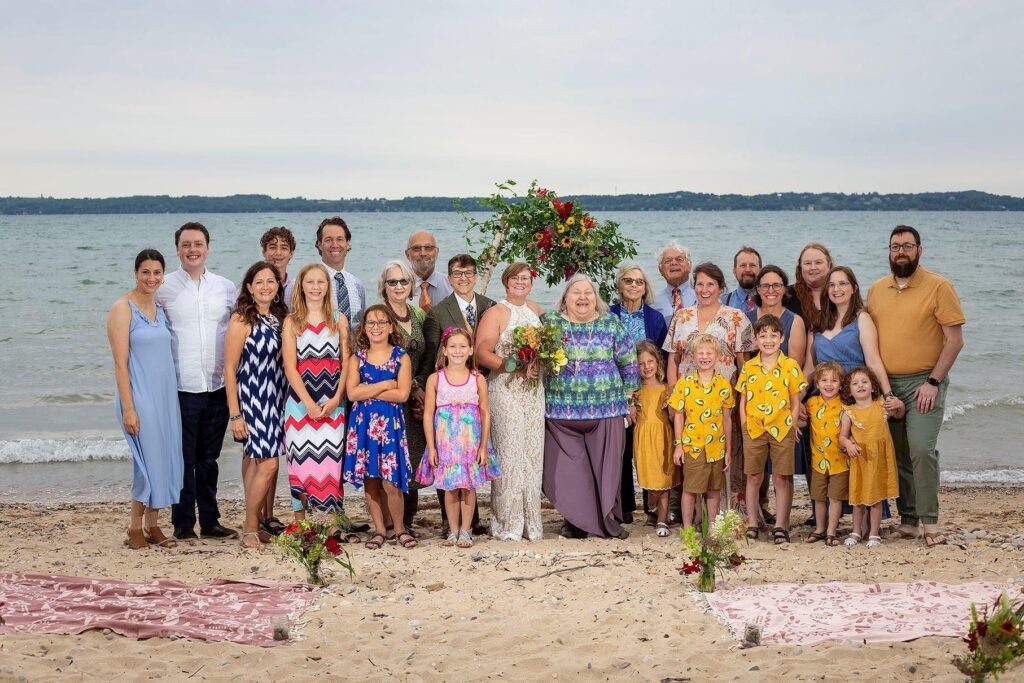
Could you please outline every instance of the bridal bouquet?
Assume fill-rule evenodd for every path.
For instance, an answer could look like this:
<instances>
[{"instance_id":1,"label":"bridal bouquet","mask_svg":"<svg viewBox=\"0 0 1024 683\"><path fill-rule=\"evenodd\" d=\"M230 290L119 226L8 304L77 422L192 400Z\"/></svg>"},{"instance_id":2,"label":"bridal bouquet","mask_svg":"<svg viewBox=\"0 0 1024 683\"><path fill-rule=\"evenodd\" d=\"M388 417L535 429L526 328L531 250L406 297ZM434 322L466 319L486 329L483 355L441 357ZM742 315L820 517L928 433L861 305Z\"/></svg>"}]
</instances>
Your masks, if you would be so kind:
<instances>
[{"instance_id":1,"label":"bridal bouquet","mask_svg":"<svg viewBox=\"0 0 1024 683\"><path fill-rule=\"evenodd\" d=\"M556 376L567 363L567 358L561 329L556 325L525 325L514 328L512 336L513 351L505 361L505 371L512 372L524 369L532 363L538 363L543 373ZM536 387L539 381L535 379L529 379L530 386Z\"/></svg>"},{"instance_id":2,"label":"bridal bouquet","mask_svg":"<svg viewBox=\"0 0 1024 683\"><path fill-rule=\"evenodd\" d=\"M747 559L738 553L738 542L743 536L745 523L736 511L730 510L718 515L709 529L707 515L703 516L702 531L698 533L692 525L683 531L682 535L685 551L690 555L690 561L680 569L680 573L687 575L699 572L697 589L702 592L714 592L716 580L716 569L735 568Z\"/></svg>"}]
</instances>

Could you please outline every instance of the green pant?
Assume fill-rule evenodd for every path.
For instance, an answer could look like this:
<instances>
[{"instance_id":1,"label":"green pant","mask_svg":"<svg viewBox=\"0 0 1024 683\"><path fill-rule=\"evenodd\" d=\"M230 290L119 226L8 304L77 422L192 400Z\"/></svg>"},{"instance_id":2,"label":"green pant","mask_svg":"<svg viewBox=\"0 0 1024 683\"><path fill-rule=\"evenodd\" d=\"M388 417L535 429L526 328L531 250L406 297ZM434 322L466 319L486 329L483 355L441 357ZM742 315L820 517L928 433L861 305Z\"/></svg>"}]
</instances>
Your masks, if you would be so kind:
<instances>
[{"instance_id":1,"label":"green pant","mask_svg":"<svg viewBox=\"0 0 1024 683\"><path fill-rule=\"evenodd\" d=\"M899 488L898 507L902 523L915 526L920 522L926 524L936 524L938 519L939 453L935 448L944 413L944 407L948 384L948 377L941 382L933 407L925 414L919 413L916 405L915 392L929 377L930 371L906 375L889 375L889 381L893 392L906 406L905 419L889 421L889 426L895 448Z\"/></svg>"}]
</instances>

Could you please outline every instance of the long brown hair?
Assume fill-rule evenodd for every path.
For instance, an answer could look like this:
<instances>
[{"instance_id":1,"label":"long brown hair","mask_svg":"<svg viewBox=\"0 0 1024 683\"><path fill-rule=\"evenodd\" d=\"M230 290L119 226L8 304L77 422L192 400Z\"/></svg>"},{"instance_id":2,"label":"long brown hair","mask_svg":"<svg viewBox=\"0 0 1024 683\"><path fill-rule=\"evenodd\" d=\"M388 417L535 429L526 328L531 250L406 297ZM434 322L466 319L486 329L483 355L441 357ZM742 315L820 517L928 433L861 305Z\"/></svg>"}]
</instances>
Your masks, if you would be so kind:
<instances>
[{"instance_id":1,"label":"long brown hair","mask_svg":"<svg viewBox=\"0 0 1024 683\"><path fill-rule=\"evenodd\" d=\"M641 353L646 353L655 358L657 365L656 378L663 384L666 380L666 371L664 358L661 352L653 343L648 340L644 340L636 344L636 350L638 362Z\"/></svg>"},{"instance_id":2,"label":"long brown hair","mask_svg":"<svg viewBox=\"0 0 1024 683\"><path fill-rule=\"evenodd\" d=\"M363 313L362 321L356 329L355 340L355 345L358 350L367 350L370 346L370 341L366 333L365 327L365 323L370 313L377 312L381 313L386 317L388 322L391 326L391 331L388 336L387 342L393 346L401 347L404 341L404 335L393 313L389 307L384 304L374 304L366 309Z\"/></svg>"},{"instance_id":3,"label":"long brown hair","mask_svg":"<svg viewBox=\"0 0 1024 683\"><path fill-rule=\"evenodd\" d=\"M276 266L266 261L258 261L248 268L241 283L233 312L241 318L247 324L251 326L257 323L259 315L255 299L248 289L258 274L264 270L270 270L277 281L278 290L270 304L269 311L281 324L288 314L287 308L283 300L283 288L281 282L281 276Z\"/></svg>"},{"instance_id":4,"label":"long brown hair","mask_svg":"<svg viewBox=\"0 0 1024 683\"><path fill-rule=\"evenodd\" d=\"M444 352L448 340L455 336L462 336L467 339L470 347L470 354L467 362L467 366L471 372L477 370L477 364L472 350L474 343L472 333L461 327L455 327L444 330L441 336L438 352L435 362L435 369L440 370L448 365L448 360Z\"/></svg>"},{"instance_id":5,"label":"long brown hair","mask_svg":"<svg viewBox=\"0 0 1024 683\"><path fill-rule=\"evenodd\" d=\"M801 306L803 317L809 328L815 328L818 323L819 312L809 287L804 280L801 265L803 254L810 249L821 251L826 257L829 267L832 268L834 263L831 253L823 244L816 242L810 242L801 249L796 264L793 290Z\"/></svg>"},{"instance_id":6,"label":"long brown hair","mask_svg":"<svg viewBox=\"0 0 1024 683\"><path fill-rule=\"evenodd\" d=\"M859 284L852 270L845 266L835 266L828 271L825 280L825 285L820 294L820 312L816 318L815 325L811 328L811 332L823 332L834 327L838 318L838 308L828 295L828 287L832 274L838 272L845 274L851 285L853 290L851 294L849 306L841 322L840 327L845 327L853 322L864 308L864 303L860 293Z\"/></svg>"},{"instance_id":7,"label":"long brown hair","mask_svg":"<svg viewBox=\"0 0 1024 683\"><path fill-rule=\"evenodd\" d=\"M292 311L288 318L291 323L293 333L298 337L306 327L309 311L303 287L305 277L313 270L319 270L327 282L327 290L321 304L321 311L325 321L330 324L334 324L334 308L331 293L331 286L329 273L323 265L318 263L304 265L298 275L293 289L292 300Z\"/></svg>"}]
</instances>

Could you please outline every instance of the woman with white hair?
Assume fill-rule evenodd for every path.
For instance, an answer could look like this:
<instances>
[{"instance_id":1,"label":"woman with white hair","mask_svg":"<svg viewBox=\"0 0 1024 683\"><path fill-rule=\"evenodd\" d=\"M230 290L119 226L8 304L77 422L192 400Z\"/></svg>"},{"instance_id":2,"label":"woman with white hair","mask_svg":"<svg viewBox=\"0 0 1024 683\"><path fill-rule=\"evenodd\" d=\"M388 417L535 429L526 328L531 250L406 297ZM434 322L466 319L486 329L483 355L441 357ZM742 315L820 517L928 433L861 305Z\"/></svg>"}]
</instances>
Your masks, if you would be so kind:
<instances>
[{"instance_id":1,"label":"woman with white hair","mask_svg":"<svg viewBox=\"0 0 1024 683\"><path fill-rule=\"evenodd\" d=\"M581 538L588 536L627 538L628 533L622 526L620 487L625 432L624 419L628 413L627 396L640 387L635 344L616 316L612 315L589 276L578 274L567 282L556 310L543 315L543 321L562 329L568 363L557 376L546 378L546 411L543 492L566 520L560 532L564 537Z\"/></svg>"},{"instance_id":2,"label":"woman with white hair","mask_svg":"<svg viewBox=\"0 0 1024 683\"><path fill-rule=\"evenodd\" d=\"M426 344L423 329L423 323L426 316L425 311L409 302L414 294L415 277L409 265L399 260L391 260L384 264L377 281L380 300L388 307L397 321L403 340L400 346L407 354L411 363L413 377L421 376L422 363L433 367L433 359L424 358ZM403 406L412 471L417 471L426 448L426 442L422 420L424 393L423 387L414 379L409 398ZM418 508L418 490L420 486L411 476L408 492L404 494L404 527L411 530L413 520Z\"/></svg>"},{"instance_id":3,"label":"woman with white hair","mask_svg":"<svg viewBox=\"0 0 1024 683\"><path fill-rule=\"evenodd\" d=\"M667 324L662 314L653 307L654 299L653 288L643 268L633 261L621 264L616 277L616 286L619 301L610 307L610 312L617 317L635 343L650 341L660 350L667 335ZM631 416L630 423L626 431L626 443L622 466L621 490L623 519L624 523L632 523L636 507L633 480L633 450L632 446L634 421ZM644 510L650 517L651 513L645 499Z\"/></svg>"}]
</instances>

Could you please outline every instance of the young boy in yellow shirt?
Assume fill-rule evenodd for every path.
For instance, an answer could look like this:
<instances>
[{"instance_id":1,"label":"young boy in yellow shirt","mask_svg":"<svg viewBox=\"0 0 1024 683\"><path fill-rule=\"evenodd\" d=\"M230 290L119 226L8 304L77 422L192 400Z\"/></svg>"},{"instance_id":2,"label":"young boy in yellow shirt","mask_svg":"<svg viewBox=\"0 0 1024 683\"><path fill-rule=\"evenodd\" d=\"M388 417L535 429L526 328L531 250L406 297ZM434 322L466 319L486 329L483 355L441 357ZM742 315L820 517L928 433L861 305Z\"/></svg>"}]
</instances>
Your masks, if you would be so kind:
<instances>
[{"instance_id":1,"label":"young boy in yellow shirt","mask_svg":"<svg viewBox=\"0 0 1024 683\"><path fill-rule=\"evenodd\" d=\"M758 319L753 326L759 355L745 363L737 380L736 388L740 395L739 415L743 437L744 472L746 476L745 498L748 512L747 537L753 541L758 535L759 488L763 479L766 461L770 456L772 465L772 480L776 493L776 526L772 532L775 544L789 543L789 518L793 493L793 476L795 469L795 446L797 434L792 406L800 406L801 396L808 385L799 364L782 353L783 325L775 315L767 314Z\"/></svg>"}]
</instances>

